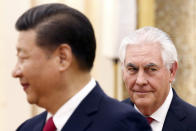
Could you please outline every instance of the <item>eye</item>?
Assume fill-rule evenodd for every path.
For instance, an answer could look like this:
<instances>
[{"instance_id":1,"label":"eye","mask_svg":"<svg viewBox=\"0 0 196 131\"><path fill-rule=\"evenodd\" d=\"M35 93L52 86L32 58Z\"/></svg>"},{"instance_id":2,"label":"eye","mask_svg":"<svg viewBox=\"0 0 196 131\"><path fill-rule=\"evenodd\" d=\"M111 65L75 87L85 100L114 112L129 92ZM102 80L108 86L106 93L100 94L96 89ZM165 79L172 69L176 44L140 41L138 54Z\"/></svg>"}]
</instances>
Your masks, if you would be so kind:
<instances>
[{"instance_id":1,"label":"eye","mask_svg":"<svg viewBox=\"0 0 196 131\"><path fill-rule=\"evenodd\" d=\"M157 69L152 67L150 68L149 69L149 70L155 72L153 71L157 71Z\"/></svg>"},{"instance_id":2,"label":"eye","mask_svg":"<svg viewBox=\"0 0 196 131\"><path fill-rule=\"evenodd\" d=\"M24 63L24 61L25 61L29 58L26 56L17 56L17 58L20 63Z\"/></svg>"},{"instance_id":3,"label":"eye","mask_svg":"<svg viewBox=\"0 0 196 131\"><path fill-rule=\"evenodd\" d=\"M129 67L127 68L128 72L133 73L137 72L138 69L134 67Z\"/></svg>"},{"instance_id":4,"label":"eye","mask_svg":"<svg viewBox=\"0 0 196 131\"><path fill-rule=\"evenodd\" d=\"M146 68L145 71L149 73L153 73L157 71L158 69L154 67L148 67L150 68Z\"/></svg>"}]
</instances>

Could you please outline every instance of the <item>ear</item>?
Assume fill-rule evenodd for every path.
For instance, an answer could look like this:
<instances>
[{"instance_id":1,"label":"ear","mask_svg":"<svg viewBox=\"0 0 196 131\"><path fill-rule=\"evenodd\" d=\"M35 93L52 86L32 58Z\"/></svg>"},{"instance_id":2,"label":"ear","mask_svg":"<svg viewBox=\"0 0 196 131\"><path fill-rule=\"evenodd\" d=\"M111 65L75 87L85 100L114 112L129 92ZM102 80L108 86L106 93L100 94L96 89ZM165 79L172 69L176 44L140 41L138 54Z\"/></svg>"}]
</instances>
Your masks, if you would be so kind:
<instances>
[{"instance_id":1,"label":"ear","mask_svg":"<svg viewBox=\"0 0 196 131\"><path fill-rule=\"evenodd\" d=\"M174 80L176 75L176 74L178 66L177 62L174 62L171 67L170 70L169 74L170 72L170 77L169 80L171 84Z\"/></svg>"},{"instance_id":2,"label":"ear","mask_svg":"<svg viewBox=\"0 0 196 131\"><path fill-rule=\"evenodd\" d=\"M58 47L57 51L58 53L58 58L59 70L62 71L66 70L71 64L72 60L72 52L71 47L67 44L62 44Z\"/></svg>"}]
</instances>

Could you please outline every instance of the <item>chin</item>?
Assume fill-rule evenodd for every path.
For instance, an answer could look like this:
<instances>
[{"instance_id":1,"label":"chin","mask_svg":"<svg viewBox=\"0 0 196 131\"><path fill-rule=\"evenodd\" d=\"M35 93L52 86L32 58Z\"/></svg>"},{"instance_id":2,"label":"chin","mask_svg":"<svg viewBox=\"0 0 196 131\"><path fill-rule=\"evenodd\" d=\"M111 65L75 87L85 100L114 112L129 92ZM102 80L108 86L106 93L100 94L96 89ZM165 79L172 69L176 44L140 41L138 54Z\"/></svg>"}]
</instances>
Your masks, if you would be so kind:
<instances>
[{"instance_id":1,"label":"chin","mask_svg":"<svg viewBox=\"0 0 196 131\"><path fill-rule=\"evenodd\" d=\"M139 99L134 101L135 105L137 105L137 107L145 107L151 105L151 102L147 100L145 98L143 99Z\"/></svg>"},{"instance_id":2,"label":"chin","mask_svg":"<svg viewBox=\"0 0 196 131\"><path fill-rule=\"evenodd\" d=\"M36 104L36 101L33 97L27 96L27 100L29 104Z\"/></svg>"}]
</instances>

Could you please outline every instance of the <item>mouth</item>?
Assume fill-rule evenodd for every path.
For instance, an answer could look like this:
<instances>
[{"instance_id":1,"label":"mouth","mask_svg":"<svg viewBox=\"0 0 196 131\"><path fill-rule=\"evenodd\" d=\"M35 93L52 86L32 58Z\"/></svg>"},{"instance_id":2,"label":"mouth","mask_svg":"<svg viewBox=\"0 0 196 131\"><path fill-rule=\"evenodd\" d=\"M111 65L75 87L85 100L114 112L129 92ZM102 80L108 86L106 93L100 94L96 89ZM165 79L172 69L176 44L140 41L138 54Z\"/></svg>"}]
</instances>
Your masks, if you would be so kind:
<instances>
[{"instance_id":1,"label":"mouth","mask_svg":"<svg viewBox=\"0 0 196 131\"><path fill-rule=\"evenodd\" d=\"M135 91L133 92L139 95L143 95L151 93L150 91Z\"/></svg>"},{"instance_id":2,"label":"mouth","mask_svg":"<svg viewBox=\"0 0 196 131\"><path fill-rule=\"evenodd\" d=\"M24 92L25 91L25 89L26 91L29 86L29 84L27 83L21 83L21 84L23 87Z\"/></svg>"}]
</instances>

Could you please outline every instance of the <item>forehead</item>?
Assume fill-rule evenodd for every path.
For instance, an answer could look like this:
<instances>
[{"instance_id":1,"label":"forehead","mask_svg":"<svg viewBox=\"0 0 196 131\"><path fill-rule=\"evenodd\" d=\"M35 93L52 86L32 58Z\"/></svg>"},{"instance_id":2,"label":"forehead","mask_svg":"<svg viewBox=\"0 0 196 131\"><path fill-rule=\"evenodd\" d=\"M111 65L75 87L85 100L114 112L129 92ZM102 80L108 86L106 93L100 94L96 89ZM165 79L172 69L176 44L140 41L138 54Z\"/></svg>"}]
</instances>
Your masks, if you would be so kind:
<instances>
[{"instance_id":1,"label":"forehead","mask_svg":"<svg viewBox=\"0 0 196 131\"><path fill-rule=\"evenodd\" d=\"M25 31L20 31L18 35L18 40L16 45L17 53L17 54L36 55L34 54L38 55L41 53L43 53L47 55L48 55L48 52L38 45L36 41L36 31L32 30L29 30Z\"/></svg>"},{"instance_id":2,"label":"forehead","mask_svg":"<svg viewBox=\"0 0 196 131\"><path fill-rule=\"evenodd\" d=\"M32 30L27 30L29 31L20 31L18 35L18 39L16 47L18 51L19 49L19 51L22 50L24 48L28 48L29 46L29 48L34 45L35 47L36 45L36 32Z\"/></svg>"},{"instance_id":3,"label":"forehead","mask_svg":"<svg viewBox=\"0 0 196 131\"><path fill-rule=\"evenodd\" d=\"M143 42L141 43L132 45L128 45L126 49L125 60L125 64L129 63L138 64L147 64L151 63L160 64L164 63L162 61L161 52L161 48L160 44L156 43L151 43Z\"/></svg>"}]
</instances>

